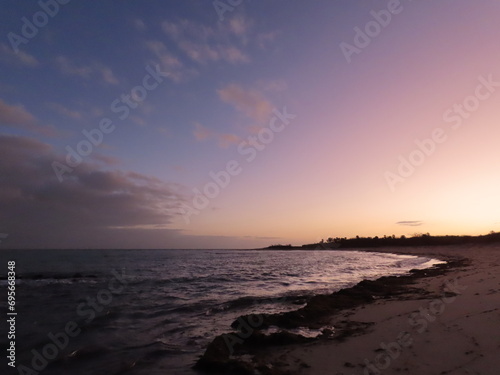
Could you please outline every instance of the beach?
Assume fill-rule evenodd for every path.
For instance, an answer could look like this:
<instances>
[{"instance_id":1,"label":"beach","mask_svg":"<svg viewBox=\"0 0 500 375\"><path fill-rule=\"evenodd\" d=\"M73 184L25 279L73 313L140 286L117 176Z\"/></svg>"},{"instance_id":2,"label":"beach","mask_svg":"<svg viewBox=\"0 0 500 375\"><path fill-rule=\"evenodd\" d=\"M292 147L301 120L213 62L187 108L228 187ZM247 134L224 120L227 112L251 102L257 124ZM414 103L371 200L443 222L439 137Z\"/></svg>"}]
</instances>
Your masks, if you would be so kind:
<instances>
[{"instance_id":1,"label":"beach","mask_svg":"<svg viewBox=\"0 0 500 375\"><path fill-rule=\"evenodd\" d=\"M343 375L366 374L465 374L498 374L500 339L498 332L500 320L500 245L466 245L458 246L397 248L398 253L429 256L449 261L447 266L425 271L419 271L405 277L391 277L379 279L379 283L361 283L353 289L339 294L332 302L337 304L340 297L351 296L353 300L328 312L327 316L308 314L307 309L285 319L265 315L260 329L269 324L287 325L300 324L331 326L331 330L325 329L319 339L303 340L291 335L264 339L257 331L238 348L235 344L235 353L242 356L231 356L232 366L239 374L256 369L265 374ZM307 317L307 322L292 322L297 317ZM395 248L375 249L379 252L394 252ZM212 345L213 353L217 347Z\"/></svg>"}]
</instances>

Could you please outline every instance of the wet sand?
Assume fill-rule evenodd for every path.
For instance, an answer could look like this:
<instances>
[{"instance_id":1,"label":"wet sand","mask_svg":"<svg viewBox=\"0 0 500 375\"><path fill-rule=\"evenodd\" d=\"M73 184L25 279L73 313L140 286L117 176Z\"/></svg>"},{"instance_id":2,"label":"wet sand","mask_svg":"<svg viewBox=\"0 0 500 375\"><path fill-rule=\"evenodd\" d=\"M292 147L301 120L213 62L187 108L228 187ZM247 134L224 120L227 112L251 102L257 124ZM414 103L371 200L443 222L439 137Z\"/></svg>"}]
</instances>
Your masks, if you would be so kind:
<instances>
[{"instance_id":1,"label":"wet sand","mask_svg":"<svg viewBox=\"0 0 500 375\"><path fill-rule=\"evenodd\" d=\"M313 297L305 307L290 313L241 317L250 329L242 328L241 320L232 327L239 330L238 335L220 336L214 340L199 363L199 368L217 373L250 374L257 370L263 374L345 375L364 374L409 374L413 375L452 374L498 374L500 361L500 245L480 246L458 246L398 248L399 253L430 256L449 261L448 265L429 270L413 272L410 276L381 278L375 281L364 281L355 286L330 295ZM265 336L260 331L271 325L286 329L298 327L323 328L323 333L317 340L286 333Z\"/></svg>"}]
</instances>

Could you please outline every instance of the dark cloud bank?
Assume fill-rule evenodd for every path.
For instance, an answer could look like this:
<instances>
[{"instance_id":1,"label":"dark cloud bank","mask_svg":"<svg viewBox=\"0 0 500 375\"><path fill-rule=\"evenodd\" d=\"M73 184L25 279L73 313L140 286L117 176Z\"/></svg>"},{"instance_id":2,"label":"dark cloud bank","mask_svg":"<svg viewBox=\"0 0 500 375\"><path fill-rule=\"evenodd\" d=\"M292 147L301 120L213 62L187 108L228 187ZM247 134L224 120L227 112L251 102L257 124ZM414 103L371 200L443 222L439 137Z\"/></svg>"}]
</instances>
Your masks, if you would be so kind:
<instances>
[{"instance_id":1,"label":"dark cloud bank","mask_svg":"<svg viewBox=\"0 0 500 375\"><path fill-rule=\"evenodd\" d=\"M165 248L182 245L181 234L166 227L176 214L178 205L184 200L183 192L187 190L179 185L165 183L155 178L132 172L109 170L109 166L102 162L88 161L75 168L71 174L67 174L63 183L59 182L50 164L55 160L63 161L62 156L56 154L50 146L34 139L25 137L0 135L0 232L10 234L2 247L27 248L106 248L110 247L147 248Z\"/></svg>"}]
</instances>

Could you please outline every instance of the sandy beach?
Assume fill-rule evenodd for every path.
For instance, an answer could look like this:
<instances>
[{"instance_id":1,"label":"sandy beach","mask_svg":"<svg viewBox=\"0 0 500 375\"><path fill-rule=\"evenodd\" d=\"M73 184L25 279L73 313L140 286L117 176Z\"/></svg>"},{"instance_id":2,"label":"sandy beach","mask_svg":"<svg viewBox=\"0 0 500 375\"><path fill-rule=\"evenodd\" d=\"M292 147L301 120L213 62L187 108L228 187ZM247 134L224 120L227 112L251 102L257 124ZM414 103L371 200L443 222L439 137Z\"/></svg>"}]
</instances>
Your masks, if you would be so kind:
<instances>
[{"instance_id":1,"label":"sandy beach","mask_svg":"<svg viewBox=\"0 0 500 375\"><path fill-rule=\"evenodd\" d=\"M317 321L335 328L332 332L326 332L321 339L286 345L291 341L284 337L271 343L257 340L241 349L242 354L260 373L317 375L394 374L430 375L435 374L482 374L498 374L500 339L499 331L500 319L500 246L468 246L421 247L398 249L400 253L430 256L449 261L454 266L434 272L423 272L402 280L402 289L392 277L383 282L389 289L383 288L369 301L356 300L353 307L343 306L326 317L319 317ZM369 291L378 291L378 284L367 286ZM306 309L297 316L309 318ZM286 326L293 317L278 322ZM350 295L357 296L359 291L353 290ZM395 252L390 250L375 249L377 251Z\"/></svg>"}]
</instances>

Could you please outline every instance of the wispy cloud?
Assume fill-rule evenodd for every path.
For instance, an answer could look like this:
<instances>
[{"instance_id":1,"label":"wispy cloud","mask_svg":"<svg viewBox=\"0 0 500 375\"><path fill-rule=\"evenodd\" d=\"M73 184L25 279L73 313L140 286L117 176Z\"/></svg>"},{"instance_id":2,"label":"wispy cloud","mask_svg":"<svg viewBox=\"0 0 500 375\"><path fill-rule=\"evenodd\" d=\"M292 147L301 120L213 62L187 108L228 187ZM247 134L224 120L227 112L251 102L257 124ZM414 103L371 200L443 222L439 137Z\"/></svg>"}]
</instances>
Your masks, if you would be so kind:
<instances>
[{"instance_id":1,"label":"wispy cloud","mask_svg":"<svg viewBox=\"0 0 500 375\"><path fill-rule=\"evenodd\" d=\"M267 32L258 34L255 39L257 44L260 48L264 50L271 44L275 41L279 34L279 33L275 31L270 31L272 32Z\"/></svg>"},{"instance_id":2,"label":"wispy cloud","mask_svg":"<svg viewBox=\"0 0 500 375\"><path fill-rule=\"evenodd\" d=\"M213 136L213 132L201 124L199 123L195 123L195 129L193 130L193 134L196 139L196 140L201 141L208 139L212 134Z\"/></svg>"},{"instance_id":3,"label":"wispy cloud","mask_svg":"<svg viewBox=\"0 0 500 375\"><path fill-rule=\"evenodd\" d=\"M89 157L89 158L98 162L104 165L111 166L115 166L121 164L121 161L117 158L106 155L104 155L98 152L93 152Z\"/></svg>"},{"instance_id":4,"label":"wispy cloud","mask_svg":"<svg viewBox=\"0 0 500 375\"><path fill-rule=\"evenodd\" d=\"M253 25L253 22L247 18L240 15L241 16L236 16L231 18L229 22L229 28L231 32L235 35L240 36L247 36L249 33Z\"/></svg>"},{"instance_id":5,"label":"wispy cloud","mask_svg":"<svg viewBox=\"0 0 500 375\"><path fill-rule=\"evenodd\" d=\"M395 224L406 226L420 226L424 223L421 221L399 221Z\"/></svg>"},{"instance_id":6,"label":"wispy cloud","mask_svg":"<svg viewBox=\"0 0 500 375\"><path fill-rule=\"evenodd\" d=\"M287 90L288 86L285 80L281 79L278 79L274 80L262 80L258 81L256 86L261 90L263 91L274 92L282 92Z\"/></svg>"},{"instance_id":7,"label":"wispy cloud","mask_svg":"<svg viewBox=\"0 0 500 375\"><path fill-rule=\"evenodd\" d=\"M167 48L163 42L156 40L145 41L145 48L150 51L156 57L154 62L160 65L162 70L163 71L169 74L169 78L175 82L178 82L187 77L194 74L194 71L185 69L181 61L173 54L169 52Z\"/></svg>"},{"instance_id":8,"label":"wispy cloud","mask_svg":"<svg viewBox=\"0 0 500 375\"><path fill-rule=\"evenodd\" d=\"M6 103L0 99L0 124L7 125L23 125L34 124L36 121L35 117L29 112L21 105L10 105Z\"/></svg>"},{"instance_id":9,"label":"wispy cloud","mask_svg":"<svg viewBox=\"0 0 500 375\"><path fill-rule=\"evenodd\" d=\"M209 139L213 139L217 141L219 147L223 148L227 148L232 144L236 144L242 141L238 135L230 133L218 133L214 130L210 129L199 123L195 123L195 128L192 133L197 141L204 141Z\"/></svg>"},{"instance_id":10,"label":"wispy cloud","mask_svg":"<svg viewBox=\"0 0 500 375\"><path fill-rule=\"evenodd\" d=\"M238 18L234 20L227 26L216 28L198 24L188 20L183 20L176 22L165 21L161 24L163 30L191 60L201 64L224 61L234 64L250 62L250 59L235 43L241 43L240 39L245 36L250 23ZM239 39L231 41L231 36L237 36Z\"/></svg>"},{"instance_id":11,"label":"wispy cloud","mask_svg":"<svg viewBox=\"0 0 500 375\"><path fill-rule=\"evenodd\" d=\"M90 79L93 75L101 79L105 82L109 84L118 84L119 82L110 68L106 66L101 63L96 62L86 65L78 65L73 62L68 58L64 56L58 56L55 60L58 67L63 74L69 75L78 76L85 79Z\"/></svg>"},{"instance_id":12,"label":"wispy cloud","mask_svg":"<svg viewBox=\"0 0 500 375\"><path fill-rule=\"evenodd\" d=\"M249 57L246 56L242 51L235 47L229 46L225 47L220 47L219 49L219 53L221 57L221 59L234 64L239 63L245 63L250 61Z\"/></svg>"},{"instance_id":13,"label":"wispy cloud","mask_svg":"<svg viewBox=\"0 0 500 375\"><path fill-rule=\"evenodd\" d=\"M225 133L223 134L217 135L218 141L219 146L222 148L226 148L230 146L231 145L240 143L242 140L240 137L235 134L229 133Z\"/></svg>"},{"instance_id":14,"label":"wispy cloud","mask_svg":"<svg viewBox=\"0 0 500 375\"><path fill-rule=\"evenodd\" d=\"M267 121L273 109L273 105L256 90L246 90L236 84L230 84L217 91L220 99L225 102L231 105L236 109L252 119L261 123Z\"/></svg>"},{"instance_id":15,"label":"wispy cloud","mask_svg":"<svg viewBox=\"0 0 500 375\"><path fill-rule=\"evenodd\" d=\"M118 79L114 76L114 74L110 68L105 66L101 64L97 64L96 63L95 68L101 75L103 80L108 83L111 84L117 84L119 83Z\"/></svg>"},{"instance_id":16,"label":"wispy cloud","mask_svg":"<svg viewBox=\"0 0 500 375\"><path fill-rule=\"evenodd\" d=\"M75 110L68 109L68 108L58 103L48 103L47 106L59 114L64 116L67 117L77 120L81 119L83 117L81 113Z\"/></svg>"},{"instance_id":17,"label":"wispy cloud","mask_svg":"<svg viewBox=\"0 0 500 375\"><path fill-rule=\"evenodd\" d=\"M177 22L173 22L165 21L161 24L163 31L174 40L180 40L184 37L207 41L212 38L216 35L215 29L209 26L202 25L186 19L184 19Z\"/></svg>"},{"instance_id":18,"label":"wispy cloud","mask_svg":"<svg viewBox=\"0 0 500 375\"><path fill-rule=\"evenodd\" d=\"M130 116L130 120L136 124L140 126L145 126L147 125L146 121L142 118L134 115L135 116Z\"/></svg>"},{"instance_id":19,"label":"wispy cloud","mask_svg":"<svg viewBox=\"0 0 500 375\"><path fill-rule=\"evenodd\" d=\"M35 67L39 65L39 63L37 59L31 55L25 52L20 50L16 53L4 43L0 43L0 61L12 64L19 64L30 67Z\"/></svg>"},{"instance_id":20,"label":"wispy cloud","mask_svg":"<svg viewBox=\"0 0 500 375\"><path fill-rule=\"evenodd\" d=\"M135 28L139 31L143 31L146 30L146 26L143 20L141 19L136 19L132 21Z\"/></svg>"},{"instance_id":21,"label":"wispy cloud","mask_svg":"<svg viewBox=\"0 0 500 375\"><path fill-rule=\"evenodd\" d=\"M193 60L199 63L216 62L223 60L232 63L242 63L250 61L249 59L242 51L235 47L229 46L219 46L212 47L208 45L195 43L188 41L183 41L179 43L179 47Z\"/></svg>"},{"instance_id":22,"label":"wispy cloud","mask_svg":"<svg viewBox=\"0 0 500 375\"><path fill-rule=\"evenodd\" d=\"M46 136L55 136L57 132L54 127L40 125L35 117L21 105L12 105L7 103L0 99L0 125L20 128L39 134Z\"/></svg>"},{"instance_id":23,"label":"wispy cloud","mask_svg":"<svg viewBox=\"0 0 500 375\"><path fill-rule=\"evenodd\" d=\"M92 72L92 68L89 66L78 66L74 64L67 58L63 56L58 56L55 60L58 66L62 73L69 75L74 75L79 76L83 78L89 78Z\"/></svg>"}]
</instances>

